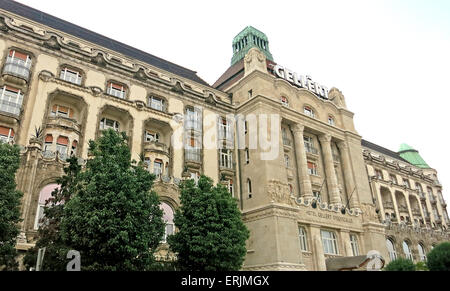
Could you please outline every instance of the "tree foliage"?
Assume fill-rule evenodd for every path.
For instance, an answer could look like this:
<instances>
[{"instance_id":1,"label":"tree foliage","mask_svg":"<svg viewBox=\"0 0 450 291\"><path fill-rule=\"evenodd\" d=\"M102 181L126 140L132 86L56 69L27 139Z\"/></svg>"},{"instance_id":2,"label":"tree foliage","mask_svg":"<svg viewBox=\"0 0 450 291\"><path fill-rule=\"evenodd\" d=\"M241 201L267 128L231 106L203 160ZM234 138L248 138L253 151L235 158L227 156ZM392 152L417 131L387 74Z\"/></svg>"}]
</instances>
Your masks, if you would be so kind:
<instances>
[{"instance_id":1,"label":"tree foliage","mask_svg":"<svg viewBox=\"0 0 450 291\"><path fill-rule=\"evenodd\" d=\"M78 163L77 158L72 157L67 160L70 164L64 170L64 175L56 180L56 183L61 186L57 188L51 193L51 197L46 202L46 207L44 210L44 217L41 226L38 231L38 238L35 247L28 251L24 259L24 265L29 269L35 266L39 248L46 248L45 257L41 271L65 271L67 263L66 255L70 248L64 242L61 237L60 226L61 221L64 216L64 206L72 197L72 195L78 191L77 187L80 187L79 180L79 175L81 171L81 167Z\"/></svg>"},{"instance_id":2,"label":"tree foliage","mask_svg":"<svg viewBox=\"0 0 450 291\"><path fill-rule=\"evenodd\" d=\"M427 265L429 270L432 271L450 271L450 242L444 242L435 247L428 253L427 258Z\"/></svg>"},{"instance_id":3,"label":"tree foliage","mask_svg":"<svg viewBox=\"0 0 450 291\"><path fill-rule=\"evenodd\" d=\"M179 269L187 271L232 271L239 270L243 263L246 252L245 243L250 233L242 221L237 202L223 185L213 186L212 180L205 176L199 178L198 187L192 179L183 181L180 186L181 207L176 210L174 222L179 231L168 237L168 242L172 251L177 253Z\"/></svg>"},{"instance_id":4,"label":"tree foliage","mask_svg":"<svg viewBox=\"0 0 450 291\"><path fill-rule=\"evenodd\" d=\"M18 223L20 222L20 201L23 194L19 191L16 188L15 176L20 164L20 150L18 146L14 146L4 143L0 143L0 227L0 269L13 270L17 269L18 265L16 261L17 252L15 248L16 240L19 233Z\"/></svg>"},{"instance_id":5,"label":"tree foliage","mask_svg":"<svg viewBox=\"0 0 450 291\"><path fill-rule=\"evenodd\" d=\"M93 158L87 161L86 170L81 173L79 179L81 184L76 193L64 206L64 217L61 222L61 236L67 246L81 253L81 270L131 271L138 270L142 271L150 269L154 261L153 254L162 239L164 231L163 213L159 206L159 197L151 189L155 177L143 168L141 164L137 165L131 162L131 154L127 142L127 136L123 133L119 134L112 130L106 130L97 142L91 141L89 150Z\"/></svg>"},{"instance_id":6,"label":"tree foliage","mask_svg":"<svg viewBox=\"0 0 450 291\"><path fill-rule=\"evenodd\" d=\"M397 258L397 259L390 262L384 269L384 271L415 271L416 269L416 267L414 263L409 259L401 258Z\"/></svg>"}]
</instances>

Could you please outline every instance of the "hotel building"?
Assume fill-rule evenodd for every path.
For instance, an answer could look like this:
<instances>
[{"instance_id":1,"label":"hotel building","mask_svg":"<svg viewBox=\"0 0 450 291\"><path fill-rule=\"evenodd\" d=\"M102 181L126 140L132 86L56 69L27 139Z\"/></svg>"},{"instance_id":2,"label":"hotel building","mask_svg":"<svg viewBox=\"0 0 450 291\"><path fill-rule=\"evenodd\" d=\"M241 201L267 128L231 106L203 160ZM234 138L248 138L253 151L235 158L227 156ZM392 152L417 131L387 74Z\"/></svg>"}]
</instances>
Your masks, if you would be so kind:
<instances>
[{"instance_id":1,"label":"hotel building","mask_svg":"<svg viewBox=\"0 0 450 291\"><path fill-rule=\"evenodd\" d=\"M233 39L231 65L213 85L208 84L193 71L16 2L1 0L0 5L0 138L2 142L15 143L21 147L21 166L17 174L18 189L24 193L21 206L22 220L16 246L22 253L34 245L45 202L56 185L56 178L62 175L67 157L76 156L83 165L88 157L88 141L97 139L102 130L110 128L126 133L134 160L143 158L148 170L158 175L153 189L160 195L167 225L166 235L174 233L173 210L180 206L178 185L182 179L191 178L195 179L204 174L225 185L237 200L245 223L250 231L243 270L326 270L326 259L365 255L372 250L378 251L387 262L397 257L407 257L417 261L426 260L426 253L439 242L449 240L447 207L436 172L420 156L417 150L405 145L395 152L364 140L355 129L352 112L347 108L344 95L336 88L329 89L315 82L308 76L300 76L278 64L270 51L267 35L252 27L247 27ZM164 238L159 251L160 256L170 255ZM267 139L268 148L263 147L260 139Z\"/></svg>"}]
</instances>

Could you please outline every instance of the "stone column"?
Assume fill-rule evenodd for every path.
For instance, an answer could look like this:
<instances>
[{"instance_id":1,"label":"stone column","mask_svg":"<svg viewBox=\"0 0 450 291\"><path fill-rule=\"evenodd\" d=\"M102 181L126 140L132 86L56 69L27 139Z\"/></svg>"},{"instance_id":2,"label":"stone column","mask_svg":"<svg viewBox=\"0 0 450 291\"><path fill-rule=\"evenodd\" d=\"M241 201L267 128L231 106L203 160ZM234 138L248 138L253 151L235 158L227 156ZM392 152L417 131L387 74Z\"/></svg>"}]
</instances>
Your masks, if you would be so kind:
<instances>
[{"instance_id":1,"label":"stone column","mask_svg":"<svg viewBox=\"0 0 450 291\"><path fill-rule=\"evenodd\" d=\"M310 230L311 230L311 234L314 250L313 254L315 254L315 265L317 266L317 270L315 271L326 271L326 260L324 252L323 247L320 230L320 226L315 225L311 225Z\"/></svg>"},{"instance_id":2,"label":"stone column","mask_svg":"<svg viewBox=\"0 0 450 291\"><path fill-rule=\"evenodd\" d=\"M302 198L309 199L313 197L312 191L312 187L310 177L308 173L307 158L305 149L303 131L304 133L304 126L297 124L291 127L294 137L294 145L296 152L297 168L298 177L300 188L300 194Z\"/></svg>"},{"instance_id":3,"label":"stone column","mask_svg":"<svg viewBox=\"0 0 450 291\"><path fill-rule=\"evenodd\" d=\"M330 204L333 205L341 205L342 203L338 186L338 183L335 171L334 164L331 147L331 134L320 135L319 139L321 143L324 161L325 166L325 170L327 181L327 185L329 190Z\"/></svg>"},{"instance_id":4,"label":"stone column","mask_svg":"<svg viewBox=\"0 0 450 291\"><path fill-rule=\"evenodd\" d=\"M381 194L380 186L378 185L373 185L373 186L375 189L377 197L379 208L381 213L382 221L385 221L386 219L385 212L382 199ZM371 180L370 183L373 183Z\"/></svg>"},{"instance_id":5,"label":"stone column","mask_svg":"<svg viewBox=\"0 0 450 291\"><path fill-rule=\"evenodd\" d=\"M347 191L348 198L349 200L350 208L355 208L359 207L359 204L357 190L355 187L355 181L354 183L353 173L351 165L348 147L348 145L343 141L337 143L341 154L343 171L344 171L344 179Z\"/></svg>"},{"instance_id":6,"label":"stone column","mask_svg":"<svg viewBox=\"0 0 450 291\"><path fill-rule=\"evenodd\" d=\"M391 187L389 187L389 190L391 194L392 201L393 203L396 216L396 220L398 224L399 223L401 222L400 218L400 214L398 208L398 206L396 198L395 191L392 191Z\"/></svg>"},{"instance_id":7,"label":"stone column","mask_svg":"<svg viewBox=\"0 0 450 291\"><path fill-rule=\"evenodd\" d=\"M409 197L412 194L408 193L407 194L406 196L405 193L403 193L405 197L408 211L410 218L411 225L412 224L414 224L414 218L410 204Z\"/></svg>"}]
</instances>

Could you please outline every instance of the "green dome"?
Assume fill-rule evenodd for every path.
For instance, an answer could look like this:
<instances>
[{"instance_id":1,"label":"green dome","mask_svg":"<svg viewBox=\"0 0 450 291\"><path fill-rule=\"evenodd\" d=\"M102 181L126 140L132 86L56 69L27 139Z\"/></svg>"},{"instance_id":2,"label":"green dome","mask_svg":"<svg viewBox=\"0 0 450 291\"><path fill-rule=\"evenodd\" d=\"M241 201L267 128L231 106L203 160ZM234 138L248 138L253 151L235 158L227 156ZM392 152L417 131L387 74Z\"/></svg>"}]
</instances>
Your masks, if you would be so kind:
<instances>
[{"instance_id":1,"label":"green dome","mask_svg":"<svg viewBox=\"0 0 450 291\"><path fill-rule=\"evenodd\" d=\"M420 168L429 169L430 167L424 160L420 155L419 152L410 146L405 143L401 145L398 153L403 159L407 161L411 164L415 166Z\"/></svg>"},{"instance_id":2,"label":"green dome","mask_svg":"<svg viewBox=\"0 0 450 291\"><path fill-rule=\"evenodd\" d=\"M235 64L244 58L247 53L251 48L256 47L265 54L267 59L273 61L273 58L270 52L269 48L269 44L267 36L262 32L251 26L248 26L240 32L236 37L234 37L232 45L233 49L233 55L231 65Z\"/></svg>"}]
</instances>

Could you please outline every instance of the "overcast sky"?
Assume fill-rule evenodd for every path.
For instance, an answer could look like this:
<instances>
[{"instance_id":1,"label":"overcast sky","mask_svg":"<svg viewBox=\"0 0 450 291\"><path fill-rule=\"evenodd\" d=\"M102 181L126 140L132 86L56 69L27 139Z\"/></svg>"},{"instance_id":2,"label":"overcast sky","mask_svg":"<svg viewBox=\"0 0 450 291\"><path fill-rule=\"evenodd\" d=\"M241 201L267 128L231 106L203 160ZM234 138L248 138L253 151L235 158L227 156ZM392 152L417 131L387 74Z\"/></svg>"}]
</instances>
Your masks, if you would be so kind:
<instances>
[{"instance_id":1,"label":"overcast sky","mask_svg":"<svg viewBox=\"0 0 450 291\"><path fill-rule=\"evenodd\" d=\"M450 49L450 0L384 0L364 1L360 0L270 1L229 0L225 1L153 1L131 0L126 1L80 0L73 2L50 0L20 0L20 2L145 51L198 72L199 76L211 84L229 67L232 54L232 38L246 26L251 25L268 35L270 50L276 62L302 74L310 74L315 81L329 87L337 87L345 95L348 108L355 113L355 127L363 138L397 152L401 143L406 143L417 149L428 164L437 170L444 189L444 197L450 202L450 192L444 187L450 187L450 162L447 151L449 145Z\"/></svg>"}]
</instances>

